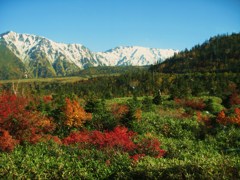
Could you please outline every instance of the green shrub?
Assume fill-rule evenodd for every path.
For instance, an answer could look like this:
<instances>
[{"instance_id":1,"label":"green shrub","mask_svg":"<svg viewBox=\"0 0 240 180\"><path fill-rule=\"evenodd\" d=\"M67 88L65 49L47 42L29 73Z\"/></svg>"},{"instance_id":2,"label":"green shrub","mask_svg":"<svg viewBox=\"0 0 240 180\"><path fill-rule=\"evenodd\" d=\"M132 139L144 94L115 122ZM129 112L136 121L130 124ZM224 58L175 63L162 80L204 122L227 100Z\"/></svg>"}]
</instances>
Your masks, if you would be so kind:
<instances>
[{"instance_id":1,"label":"green shrub","mask_svg":"<svg viewBox=\"0 0 240 180\"><path fill-rule=\"evenodd\" d=\"M206 110L210 111L210 113L215 114L219 113L221 111L224 109L224 105L223 107L220 102L222 102L218 99L210 99L206 101Z\"/></svg>"},{"instance_id":2,"label":"green shrub","mask_svg":"<svg viewBox=\"0 0 240 180\"><path fill-rule=\"evenodd\" d=\"M142 104L142 110L148 112L152 110L153 110L153 108L152 99L149 97L147 96L143 99Z\"/></svg>"},{"instance_id":3,"label":"green shrub","mask_svg":"<svg viewBox=\"0 0 240 180\"><path fill-rule=\"evenodd\" d=\"M119 126L119 123L113 116L109 111L101 111L103 112L95 113L94 112L93 116L92 120L87 122L86 125L87 128L88 126L88 129L92 129L92 130L94 129L102 131L105 130L113 130L118 124Z\"/></svg>"},{"instance_id":4,"label":"green shrub","mask_svg":"<svg viewBox=\"0 0 240 180\"><path fill-rule=\"evenodd\" d=\"M232 150L234 151L232 152L240 153L240 130L239 128L234 126L235 125L230 125L232 126L226 126L218 127L216 131L216 134L214 134L214 138L209 138L210 142L208 143L214 143L216 147L220 150L224 152L229 152Z\"/></svg>"},{"instance_id":5,"label":"green shrub","mask_svg":"<svg viewBox=\"0 0 240 180\"><path fill-rule=\"evenodd\" d=\"M240 175L239 169L240 167L238 158L231 158L218 155L202 157L198 156L193 156L192 159L187 159L182 160L176 159L163 159L143 158L137 165L137 166L128 173L128 177L130 177L133 179L239 179Z\"/></svg>"},{"instance_id":6,"label":"green shrub","mask_svg":"<svg viewBox=\"0 0 240 180\"><path fill-rule=\"evenodd\" d=\"M97 112L101 110L103 104L102 103L102 102L95 98L91 98L87 100L85 106L85 108L84 108L87 112L92 113Z\"/></svg>"},{"instance_id":7,"label":"green shrub","mask_svg":"<svg viewBox=\"0 0 240 180\"><path fill-rule=\"evenodd\" d=\"M7 179L70 179L74 178L81 179L105 179L111 177L121 177L124 173L128 171L132 161L127 154L123 154L118 152L107 152L99 151L94 149L88 150L79 150L78 148L61 146L54 144L49 143L47 144L36 144L35 146L31 145L22 146L15 149L12 154L2 153L0 155L0 178Z\"/></svg>"},{"instance_id":8,"label":"green shrub","mask_svg":"<svg viewBox=\"0 0 240 180\"><path fill-rule=\"evenodd\" d=\"M126 114L121 118L120 122L122 125L127 127L131 129L133 125L134 122L139 120L142 117L136 116L137 111L141 113L141 105L142 105L140 100L138 100L136 96L133 96L133 98L128 100L127 103L128 110Z\"/></svg>"},{"instance_id":9,"label":"green shrub","mask_svg":"<svg viewBox=\"0 0 240 180\"><path fill-rule=\"evenodd\" d=\"M156 105L158 105L162 104L163 100L162 102L162 97L159 91L153 99L153 103Z\"/></svg>"},{"instance_id":10,"label":"green shrub","mask_svg":"<svg viewBox=\"0 0 240 180\"><path fill-rule=\"evenodd\" d=\"M201 99L203 99L206 103L206 101L210 100L215 103L222 104L222 99L220 97L212 96L202 96Z\"/></svg>"}]
</instances>

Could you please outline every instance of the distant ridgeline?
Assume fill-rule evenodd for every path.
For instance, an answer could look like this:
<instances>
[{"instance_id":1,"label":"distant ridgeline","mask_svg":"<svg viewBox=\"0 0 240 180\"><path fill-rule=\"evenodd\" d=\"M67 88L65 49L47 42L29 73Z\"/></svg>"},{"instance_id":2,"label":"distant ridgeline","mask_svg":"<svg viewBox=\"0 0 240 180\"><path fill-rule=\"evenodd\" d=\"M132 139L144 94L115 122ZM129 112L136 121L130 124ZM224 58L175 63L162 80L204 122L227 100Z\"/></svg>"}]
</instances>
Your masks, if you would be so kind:
<instances>
[{"instance_id":1,"label":"distant ridgeline","mask_svg":"<svg viewBox=\"0 0 240 180\"><path fill-rule=\"evenodd\" d=\"M165 62L153 66L151 70L164 73L181 73L204 72L240 72L240 33L234 33L230 35L220 35L213 37L206 41L201 45L196 45L190 50L185 49L185 50L164 61Z\"/></svg>"},{"instance_id":2,"label":"distant ridgeline","mask_svg":"<svg viewBox=\"0 0 240 180\"><path fill-rule=\"evenodd\" d=\"M222 35L211 38L201 45L197 45L190 50L186 50L177 54L160 64L150 66L121 66L113 67L109 66L95 67L90 67L80 71L75 72L71 75L85 77L81 80L74 80L62 83L53 78L52 81L41 81L35 79L26 81L19 81L18 88L18 93L40 95L58 94L62 95L69 94L73 94L82 97L94 96L100 98L108 98L130 96L134 94L138 96L153 95L160 90L164 94L171 95L171 97L183 97L209 95L221 97L223 100L228 98L234 92L240 92L240 34L234 34L230 35ZM17 77L18 73L24 72L24 67L20 60L10 51L3 46L0 46L0 75L6 79L10 79L10 77ZM13 82L0 81L0 91L12 90ZM4 59L8 59L7 64L4 64Z\"/></svg>"},{"instance_id":3,"label":"distant ridgeline","mask_svg":"<svg viewBox=\"0 0 240 180\"><path fill-rule=\"evenodd\" d=\"M80 44L67 44L55 42L47 38L35 35L25 34L21 34L10 31L0 35L0 79L42 78L63 77L83 74L81 71L90 67L121 66L145 66L153 64L157 62L161 62L179 52L178 50L170 49L150 48L137 46L121 46L113 48L104 52L94 52ZM110 71L121 72L126 70L123 68L116 68L106 69L100 69L101 75ZM95 70L91 69L89 72L92 74Z\"/></svg>"}]
</instances>

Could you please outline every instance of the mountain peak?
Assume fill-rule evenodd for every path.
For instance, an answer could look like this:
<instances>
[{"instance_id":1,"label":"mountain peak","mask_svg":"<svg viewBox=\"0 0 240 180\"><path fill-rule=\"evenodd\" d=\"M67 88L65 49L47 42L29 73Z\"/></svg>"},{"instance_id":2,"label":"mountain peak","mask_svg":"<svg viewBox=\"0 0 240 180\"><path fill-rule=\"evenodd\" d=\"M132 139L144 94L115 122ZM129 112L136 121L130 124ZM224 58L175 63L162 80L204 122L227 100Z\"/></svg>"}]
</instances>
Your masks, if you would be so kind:
<instances>
[{"instance_id":1,"label":"mountain peak","mask_svg":"<svg viewBox=\"0 0 240 180\"><path fill-rule=\"evenodd\" d=\"M139 66L155 64L157 62L163 61L167 58L173 56L176 51L171 49L169 50L153 48L149 48L138 46L118 46L114 48L104 52L100 52L96 53L92 52L87 48L80 44L70 44L58 43L41 36L26 34L22 34L12 31L5 32L1 36L1 40L7 47L10 50L25 64L37 64L40 59L43 64L50 64L54 68L59 68L61 63L62 68L68 68L64 64L68 63L75 67L82 69L91 66L123 66L130 65ZM55 64L60 63L58 66Z\"/></svg>"},{"instance_id":2,"label":"mountain peak","mask_svg":"<svg viewBox=\"0 0 240 180\"><path fill-rule=\"evenodd\" d=\"M112 49L108 50L104 52L98 52L97 54L99 59L107 64L111 65L112 66L121 66L130 65L139 66L155 64L157 62L161 62L177 53L178 51L171 49L166 49L150 48L138 46L119 46Z\"/></svg>"},{"instance_id":3,"label":"mountain peak","mask_svg":"<svg viewBox=\"0 0 240 180\"><path fill-rule=\"evenodd\" d=\"M5 32L0 34L0 36L1 38L6 35L13 33L15 32L12 31L7 31Z\"/></svg>"}]
</instances>

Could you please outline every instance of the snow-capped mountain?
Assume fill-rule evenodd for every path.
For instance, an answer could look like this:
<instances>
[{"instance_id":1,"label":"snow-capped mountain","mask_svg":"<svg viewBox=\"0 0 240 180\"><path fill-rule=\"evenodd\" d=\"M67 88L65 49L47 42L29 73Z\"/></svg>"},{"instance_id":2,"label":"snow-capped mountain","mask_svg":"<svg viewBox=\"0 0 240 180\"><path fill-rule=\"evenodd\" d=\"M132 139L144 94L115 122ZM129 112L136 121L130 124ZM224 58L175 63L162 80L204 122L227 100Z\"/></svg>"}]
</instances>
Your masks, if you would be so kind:
<instances>
[{"instance_id":1,"label":"snow-capped mountain","mask_svg":"<svg viewBox=\"0 0 240 180\"><path fill-rule=\"evenodd\" d=\"M150 48L135 46L120 46L113 49L111 49L105 52L101 52L97 53L97 57L100 61L112 66L121 66L130 65L139 66L155 64L155 63L164 61L166 59L174 55L174 53L177 53L178 51L171 49L164 49Z\"/></svg>"},{"instance_id":2,"label":"snow-capped mountain","mask_svg":"<svg viewBox=\"0 0 240 180\"><path fill-rule=\"evenodd\" d=\"M25 71L31 72L37 76L44 76L41 74L46 74L52 76L59 75L64 76L70 74L75 71L91 66L125 66L130 65L139 66L148 65L163 61L179 51L171 49L166 49L148 48L136 46L120 46L109 50L105 52L93 52L84 46L80 44L70 44L58 43L53 41L46 38L35 35L25 34L21 34L14 32L10 31L0 35L0 39L1 45L3 45L8 49L23 63L25 67Z\"/></svg>"},{"instance_id":3,"label":"snow-capped mountain","mask_svg":"<svg viewBox=\"0 0 240 180\"><path fill-rule=\"evenodd\" d=\"M91 63L94 67L95 66L101 65L101 62L97 62L97 61L92 53L89 49L80 44L69 44L57 43L53 41L46 38L34 35L24 34L19 34L11 31L2 35L1 36L1 37L4 41L9 49L21 60L24 62L29 61L31 61L32 58L32 54L36 53L44 55L48 61L52 64L58 59L63 60L65 60L76 65L80 68L84 68L87 63Z\"/></svg>"}]
</instances>

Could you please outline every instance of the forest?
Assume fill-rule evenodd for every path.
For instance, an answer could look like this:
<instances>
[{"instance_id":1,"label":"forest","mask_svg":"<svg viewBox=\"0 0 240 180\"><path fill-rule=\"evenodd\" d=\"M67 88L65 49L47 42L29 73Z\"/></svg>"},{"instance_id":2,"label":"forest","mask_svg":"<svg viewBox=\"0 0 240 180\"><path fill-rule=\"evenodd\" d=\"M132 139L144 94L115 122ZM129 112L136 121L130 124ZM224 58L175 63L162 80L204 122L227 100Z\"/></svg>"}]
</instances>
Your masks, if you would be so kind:
<instances>
[{"instance_id":1,"label":"forest","mask_svg":"<svg viewBox=\"0 0 240 180\"><path fill-rule=\"evenodd\" d=\"M190 50L186 50L160 64L154 65L148 68L119 69L103 68L99 71L93 68L68 79L60 80L55 79L47 80L38 79L0 82L0 178L7 179L117 179L240 179L240 91L239 64L240 60L239 51L239 33L230 35L221 35L211 38L201 45L197 45Z\"/></svg>"},{"instance_id":2,"label":"forest","mask_svg":"<svg viewBox=\"0 0 240 180\"><path fill-rule=\"evenodd\" d=\"M199 44L195 46L190 50L186 49L178 54L177 54L163 63L153 67L153 69L159 72L170 73L176 73L199 72L239 72L240 62L239 60L240 54L239 50L240 46L240 33L234 33L230 35L226 34L224 35L219 35L211 38L200 45Z\"/></svg>"}]
</instances>

